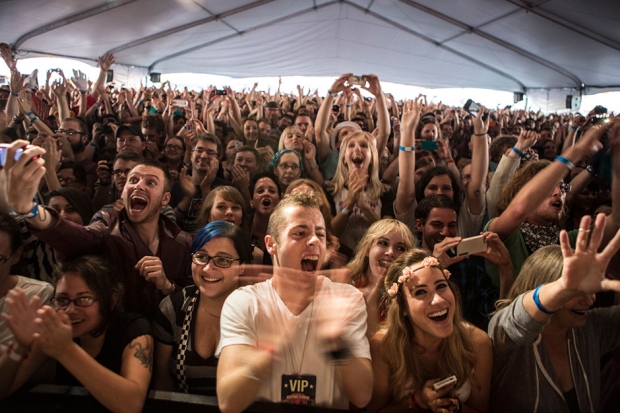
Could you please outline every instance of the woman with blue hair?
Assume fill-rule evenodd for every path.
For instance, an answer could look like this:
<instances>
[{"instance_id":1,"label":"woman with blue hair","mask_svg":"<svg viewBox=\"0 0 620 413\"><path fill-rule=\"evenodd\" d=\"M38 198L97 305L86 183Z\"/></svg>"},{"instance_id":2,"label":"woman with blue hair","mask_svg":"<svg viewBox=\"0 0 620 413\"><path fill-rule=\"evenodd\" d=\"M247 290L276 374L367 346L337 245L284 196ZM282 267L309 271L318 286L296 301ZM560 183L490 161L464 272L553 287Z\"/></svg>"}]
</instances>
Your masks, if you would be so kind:
<instances>
[{"instance_id":1,"label":"woman with blue hair","mask_svg":"<svg viewBox=\"0 0 620 413\"><path fill-rule=\"evenodd\" d=\"M285 192L291 182L301 178L304 173L303 161L301 155L296 151L292 149L282 149L275 154L269 165L270 170L277 176L280 186L282 192Z\"/></svg>"},{"instance_id":2,"label":"woman with blue hair","mask_svg":"<svg viewBox=\"0 0 620 413\"><path fill-rule=\"evenodd\" d=\"M178 391L197 394L215 395L216 372L217 362L214 353L219 341L220 331L220 315L223 304L229 294L239 286L239 276L244 273L246 263L252 263L252 249L247 236L240 227L225 221L213 221L204 226L197 234L191 246L192 274L194 284L171 294L161 302L153 322L153 335L155 339L154 388L159 390Z\"/></svg>"}]
</instances>

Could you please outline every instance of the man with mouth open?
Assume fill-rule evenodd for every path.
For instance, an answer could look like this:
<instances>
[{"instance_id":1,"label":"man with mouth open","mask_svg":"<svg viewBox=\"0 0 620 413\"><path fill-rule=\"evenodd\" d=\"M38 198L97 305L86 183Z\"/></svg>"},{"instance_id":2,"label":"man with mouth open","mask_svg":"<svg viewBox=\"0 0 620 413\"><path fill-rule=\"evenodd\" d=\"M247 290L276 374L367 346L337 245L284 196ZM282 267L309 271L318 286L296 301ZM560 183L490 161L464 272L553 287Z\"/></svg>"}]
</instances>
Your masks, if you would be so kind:
<instances>
[{"instance_id":1,"label":"man with mouth open","mask_svg":"<svg viewBox=\"0 0 620 413\"><path fill-rule=\"evenodd\" d=\"M606 218L602 247L608 243L620 226L620 161L620 118L616 117L614 121L600 126L594 126L587 130L579 140L551 162L547 160L532 162L518 171L505 186L498 202L500 216L490 221L486 227L490 231L497 233L503 241L510 253L515 277L519 274L522 265L526 258L539 248L548 245L559 244L560 229L558 225L563 217L566 194L572 188L562 180L575 166L595 153L602 148L601 137L607 131L607 139L614 162L612 181L612 213ZM487 270L495 285L499 285L499 277L495 267L487 262ZM570 243L574 248L578 230L568 232Z\"/></svg>"},{"instance_id":2,"label":"man with mouth open","mask_svg":"<svg viewBox=\"0 0 620 413\"><path fill-rule=\"evenodd\" d=\"M122 276L125 293L124 307L126 311L139 312L150 319L162 298L176 289L191 283L191 262L188 257L192 239L190 235L180 230L172 221L160 214L161 208L169 202L171 182L169 172L156 161L146 159L130 170L122 195L125 207L119 212L113 210L101 211L99 220L85 227L73 223L65 219L51 208L40 206L33 200L45 171L43 158L32 159L45 151L38 147L26 150L17 162L13 161L16 149L27 146L28 141L15 141L7 151L11 157L2 172L6 174L7 183L6 198L14 213L24 217L32 233L68 258L89 254L104 254Z\"/></svg>"},{"instance_id":3,"label":"man with mouth open","mask_svg":"<svg viewBox=\"0 0 620 413\"><path fill-rule=\"evenodd\" d=\"M265 243L274 263L272 279L236 290L226 299L221 316L221 339L216 353L219 357L217 376L218 405L223 413L241 412L256 400L321 406L347 409L350 403L363 408L368 402L372 391L372 374L368 342L366 338L366 313L364 301L360 292L352 286L331 282L328 278L318 275L327 248L325 223L315 194L304 192L298 192L288 196L278 204L270 219Z\"/></svg>"},{"instance_id":4,"label":"man with mouth open","mask_svg":"<svg viewBox=\"0 0 620 413\"><path fill-rule=\"evenodd\" d=\"M435 194L423 198L415 209L415 222L422 248L431 252L451 274L450 280L458 286L460 292L463 318L485 331L490 319L489 315L495 310L495 302L499 299L507 296L514 280L509 252L496 234L489 232L483 234L487 247L486 251L473 255L459 257L448 255L448 251L453 251L462 240L458 233L457 216L459 208L450 197L443 194ZM494 287L485 269L485 259L496 265L500 271L500 288Z\"/></svg>"}]
</instances>

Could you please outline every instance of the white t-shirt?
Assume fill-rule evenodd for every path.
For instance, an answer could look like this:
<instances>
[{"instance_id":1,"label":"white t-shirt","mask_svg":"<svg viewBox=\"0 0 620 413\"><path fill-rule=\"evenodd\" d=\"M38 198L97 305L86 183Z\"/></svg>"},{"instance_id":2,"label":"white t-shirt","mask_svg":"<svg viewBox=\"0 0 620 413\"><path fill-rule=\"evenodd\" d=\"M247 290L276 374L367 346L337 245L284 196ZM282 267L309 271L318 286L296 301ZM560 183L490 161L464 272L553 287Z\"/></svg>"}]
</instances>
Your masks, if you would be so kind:
<instances>
[{"instance_id":1,"label":"white t-shirt","mask_svg":"<svg viewBox=\"0 0 620 413\"><path fill-rule=\"evenodd\" d=\"M41 305L48 305L54 291L53 286L46 282L22 276L18 276L18 281L15 288L21 288L25 293L28 299L30 300L35 296L39 296L41 299ZM5 319L0 318L0 348L3 353L13 339L13 334L4 320ZM6 295L0 298L0 312L10 315L10 311L6 302Z\"/></svg>"},{"instance_id":2,"label":"white t-shirt","mask_svg":"<svg viewBox=\"0 0 620 413\"><path fill-rule=\"evenodd\" d=\"M349 346L354 357L370 359L369 345L366 337L367 321L366 307L361 293L354 286L337 283L333 283L324 276L313 302L309 305L297 316L293 315L282 301L273 287L271 280L238 289L227 298L222 311L220 323L221 335L216 354L218 358L224 347L231 345L247 345L254 346L284 342L282 354L275 354L271 378L262 382L256 399L277 402L281 402L282 375L316 375L316 406L349 409L349 403L339 386L335 376L335 368L326 355L327 349L317 336L317 328L320 318L316 316L326 309L334 299L350 302L351 311L337 314L338 319L343 320L344 330L341 337Z\"/></svg>"}]
</instances>

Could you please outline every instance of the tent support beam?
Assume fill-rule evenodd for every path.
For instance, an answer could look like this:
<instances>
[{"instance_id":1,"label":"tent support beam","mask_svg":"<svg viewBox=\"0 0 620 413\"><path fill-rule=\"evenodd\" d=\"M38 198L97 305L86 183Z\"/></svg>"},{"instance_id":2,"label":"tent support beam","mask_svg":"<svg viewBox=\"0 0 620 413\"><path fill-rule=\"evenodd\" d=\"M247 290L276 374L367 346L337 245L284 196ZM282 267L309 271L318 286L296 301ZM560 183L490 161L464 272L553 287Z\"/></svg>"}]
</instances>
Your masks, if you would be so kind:
<instances>
[{"instance_id":1,"label":"tent support beam","mask_svg":"<svg viewBox=\"0 0 620 413\"><path fill-rule=\"evenodd\" d=\"M436 46L460 57L476 65L484 68L510 80L518 84L523 92L526 88L524 84L516 78L508 74L469 56L432 39L422 34L378 14L368 10L346 0L344 2L351 6L360 10L403 31L421 39Z\"/></svg>"},{"instance_id":2,"label":"tent support beam","mask_svg":"<svg viewBox=\"0 0 620 413\"><path fill-rule=\"evenodd\" d=\"M529 59L570 79L578 85L582 85L582 81L575 75L561 67L543 58L498 38L475 27L470 26L458 20L411 0L400 0L401 2L424 12L464 30L464 34L471 33L479 36L513 52L519 55Z\"/></svg>"},{"instance_id":3,"label":"tent support beam","mask_svg":"<svg viewBox=\"0 0 620 413\"><path fill-rule=\"evenodd\" d=\"M113 54L156 40L191 28L192 28L225 18L263 5L275 1L273 0L261 0L242 6L241 6L218 15L213 15L207 18L169 29L119 46L107 51Z\"/></svg>"},{"instance_id":4,"label":"tent support beam","mask_svg":"<svg viewBox=\"0 0 620 413\"><path fill-rule=\"evenodd\" d=\"M611 48L617 51L620 51L620 44L612 39L590 30L573 22L563 18L538 6L535 6L523 0L505 0L527 11L544 18L565 28Z\"/></svg>"},{"instance_id":5,"label":"tent support beam","mask_svg":"<svg viewBox=\"0 0 620 413\"><path fill-rule=\"evenodd\" d=\"M64 18L41 27L22 35L12 46L13 50L17 50L23 43L32 38L51 31L61 27L63 27L84 19L100 14L136 1L138 0L116 0L90 9L80 13Z\"/></svg>"}]
</instances>

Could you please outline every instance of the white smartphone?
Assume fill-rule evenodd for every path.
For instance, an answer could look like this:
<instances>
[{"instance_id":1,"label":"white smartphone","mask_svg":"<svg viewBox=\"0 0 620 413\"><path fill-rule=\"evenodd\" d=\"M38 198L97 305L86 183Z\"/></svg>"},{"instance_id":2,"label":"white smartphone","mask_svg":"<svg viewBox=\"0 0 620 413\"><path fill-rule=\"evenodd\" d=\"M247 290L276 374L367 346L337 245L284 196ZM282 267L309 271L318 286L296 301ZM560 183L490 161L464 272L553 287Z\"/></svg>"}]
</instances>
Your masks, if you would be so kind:
<instances>
[{"instance_id":1,"label":"white smartphone","mask_svg":"<svg viewBox=\"0 0 620 413\"><path fill-rule=\"evenodd\" d=\"M187 107L189 106L189 102L187 100L181 99L174 99L172 102L173 106L182 107Z\"/></svg>"},{"instance_id":2,"label":"white smartphone","mask_svg":"<svg viewBox=\"0 0 620 413\"><path fill-rule=\"evenodd\" d=\"M435 391L437 391L441 389L451 385L457 382L457 376L453 375L434 384L433 387Z\"/></svg>"},{"instance_id":3,"label":"white smartphone","mask_svg":"<svg viewBox=\"0 0 620 413\"><path fill-rule=\"evenodd\" d=\"M463 239L456 247L456 257L466 256L477 253L485 251L487 248L486 240L484 238L482 235L477 236Z\"/></svg>"}]
</instances>

